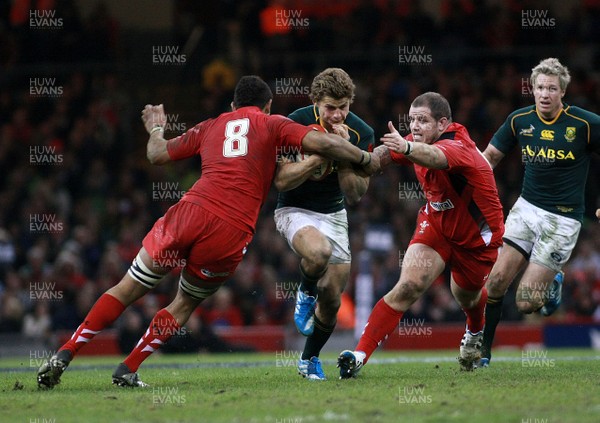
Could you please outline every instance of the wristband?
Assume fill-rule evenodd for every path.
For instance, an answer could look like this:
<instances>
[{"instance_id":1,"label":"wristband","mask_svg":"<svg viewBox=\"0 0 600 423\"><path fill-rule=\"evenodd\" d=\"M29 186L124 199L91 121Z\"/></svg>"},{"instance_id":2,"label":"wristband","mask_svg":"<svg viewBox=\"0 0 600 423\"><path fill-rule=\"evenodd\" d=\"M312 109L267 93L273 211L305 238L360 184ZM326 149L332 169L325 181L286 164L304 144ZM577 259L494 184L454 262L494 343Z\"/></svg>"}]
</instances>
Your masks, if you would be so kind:
<instances>
[{"instance_id":1,"label":"wristband","mask_svg":"<svg viewBox=\"0 0 600 423\"><path fill-rule=\"evenodd\" d=\"M364 166L368 165L371 161L371 154L367 152L363 151L361 155L362 155L360 162L358 164L362 166ZM365 160L365 154L364 154L365 152L368 158L369 158L368 162L367 162L363 164L363 163Z\"/></svg>"},{"instance_id":2,"label":"wristband","mask_svg":"<svg viewBox=\"0 0 600 423\"><path fill-rule=\"evenodd\" d=\"M411 142L407 141L406 142L406 149L404 153L402 154L405 156L409 156L411 154L412 150Z\"/></svg>"},{"instance_id":3,"label":"wristband","mask_svg":"<svg viewBox=\"0 0 600 423\"><path fill-rule=\"evenodd\" d=\"M150 132L150 136L151 135L155 132L158 131L162 131L165 129L161 126L159 125L155 125L157 126L154 126Z\"/></svg>"}]
</instances>

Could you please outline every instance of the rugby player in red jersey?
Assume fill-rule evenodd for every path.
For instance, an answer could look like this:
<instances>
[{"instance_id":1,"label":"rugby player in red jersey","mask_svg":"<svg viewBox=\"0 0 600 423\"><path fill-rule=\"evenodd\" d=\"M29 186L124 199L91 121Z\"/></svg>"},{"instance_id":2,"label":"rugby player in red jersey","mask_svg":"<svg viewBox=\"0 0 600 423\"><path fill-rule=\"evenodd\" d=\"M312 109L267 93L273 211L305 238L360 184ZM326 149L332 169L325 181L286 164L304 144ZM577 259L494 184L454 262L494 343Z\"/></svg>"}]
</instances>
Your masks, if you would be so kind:
<instances>
[{"instance_id":1,"label":"rugby player in red jersey","mask_svg":"<svg viewBox=\"0 0 600 423\"><path fill-rule=\"evenodd\" d=\"M471 371L479 359L484 326L484 312L487 296L484 285L496 259L504 230L502 209L491 167L470 137L465 127L451 121L451 109L446 99L438 93L429 92L419 96L412 102L409 112L411 134L404 139L390 122L390 132L382 137L383 145L376 148L373 155L379 155L382 167L391 162L413 165L417 177L427 197L427 203L419 211L416 228L404 258L399 282L377 303L372 311L355 351L343 350L338 359L341 379L355 376L381 342L397 327L404 313L449 265L451 272L451 292L466 315L466 330L460 345L459 363L462 370Z\"/></svg>"},{"instance_id":2,"label":"rugby player in red jersey","mask_svg":"<svg viewBox=\"0 0 600 423\"><path fill-rule=\"evenodd\" d=\"M139 378L137 370L143 361L180 329L200 302L214 293L233 273L240 262L253 236L259 211L269 191L281 152L295 149L361 165L369 175L379 169L379 160L336 135L319 132L279 115L270 115L272 93L268 85L256 76L241 77L235 89L231 112L203 121L178 137L167 141L162 136L166 118L162 105L156 106L147 105L142 112L142 119L150 136L147 145L147 156L150 162L158 165L199 155L202 159L201 177L186 194L159 219L143 241L143 246L122 280L100 297L68 342L38 370L37 378L39 387L51 388L60 382L61 375L80 348L117 319L126 308L156 286L172 268L159 267L158 257L176 257L186 263L181 273L177 295L173 301L155 315L148 329L131 353L113 374L113 383L122 386L146 386Z\"/></svg>"}]
</instances>

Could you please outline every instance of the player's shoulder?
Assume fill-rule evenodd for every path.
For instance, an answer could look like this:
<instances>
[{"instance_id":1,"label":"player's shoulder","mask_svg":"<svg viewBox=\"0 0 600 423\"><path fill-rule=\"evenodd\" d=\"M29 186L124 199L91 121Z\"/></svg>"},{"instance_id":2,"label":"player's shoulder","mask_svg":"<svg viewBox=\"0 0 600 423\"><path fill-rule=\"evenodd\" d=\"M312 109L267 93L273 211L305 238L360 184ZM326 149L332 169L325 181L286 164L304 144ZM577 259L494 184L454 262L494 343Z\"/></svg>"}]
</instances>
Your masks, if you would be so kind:
<instances>
[{"instance_id":1,"label":"player's shoulder","mask_svg":"<svg viewBox=\"0 0 600 423\"><path fill-rule=\"evenodd\" d=\"M581 119L589 123L596 124L600 124L600 115L579 107L575 106L567 106L564 110L566 115L574 118Z\"/></svg>"},{"instance_id":2,"label":"player's shoulder","mask_svg":"<svg viewBox=\"0 0 600 423\"><path fill-rule=\"evenodd\" d=\"M318 115L316 114L314 105L310 105L305 107L300 108L294 111L287 116L294 121L302 124L307 125L315 123L318 121Z\"/></svg>"},{"instance_id":3,"label":"player's shoulder","mask_svg":"<svg viewBox=\"0 0 600 423\"><path fill-rule=\"evenodd\" d=\"M516 110L509 114L508 118L506 119L509 121L513 121L517 119L526 119L531 116L535 117L536 116L537 116L535 112L535 107L534 105L530 105Z\"/></svg>"}]
</instances>

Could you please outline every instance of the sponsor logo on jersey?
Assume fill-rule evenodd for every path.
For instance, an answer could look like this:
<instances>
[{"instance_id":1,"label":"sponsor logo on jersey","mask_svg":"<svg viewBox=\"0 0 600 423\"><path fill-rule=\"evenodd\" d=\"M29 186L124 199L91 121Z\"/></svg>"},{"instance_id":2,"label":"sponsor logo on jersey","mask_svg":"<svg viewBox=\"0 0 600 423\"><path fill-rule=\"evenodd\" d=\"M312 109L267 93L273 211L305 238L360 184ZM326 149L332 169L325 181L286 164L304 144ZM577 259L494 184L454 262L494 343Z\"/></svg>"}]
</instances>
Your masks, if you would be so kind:
<instances>
[{"instance_id":1,"label":"sponsor logo on jersey","mask_svg":"<svg viewBox=\"0 0 600 423\"><path fill-rule=\"evenodd\" d=\"M450 199L440 202L436 202L430 201L430 203L429 203L434 210L438 211L442 211L449 210L454 208L454 206Z\"/></svg>"},{"instance_id":2,"label":"sponsor logo on jersey","mask_svg":"<svg viewBox=\"0 0 600 423\"><path fill-rule=\"evenodd\" d=\"M533 147L527 146L521 150L523 156L549 159L554 160L575 160L575 157L572 151L568 151L560 149L558 150L552 148L538 147Z\"/></svg>"},{"instance_id":3,"label":"sponsor logo on jersey","mask_svg":"<svg viewBox=\"0 0 600 423\"><path fill-rule=\"evenodd\" d=\"M533 132L535 129L535 127L531 124L529 125L531 126L527 129L524 128L520 130L519 135L528 136L533 136Z\"/></svg>"},{"instance_id":4,"label":"sponsor logo on jersey","mask_svg":"<svg viewBox=\"0 0 600 423\"><path fill-rule=\"evenodd\" d=\"M574 141L576 137L576 128L574 127L568 127L567 126L566 131L564 136L567 141L570 142Z\"/></svg>"},{"instance_id":5,"label":"sponsor logo on jersey","mask_svg":"<svg viewBox=\"0 0 600 423\"><path fill-rule=\"evenodd\" d=\"M223 277L230 275L230 272L212 272L207 269L201 269L201 274L206 277L208 278Z\"/></svg>"},{"instance_id":6,"label":"sponsor logo on jersey","mask_svg":"<svg viewBox=\"0 0 600 423\"><path fill-rule=\"evenodd\" d=\"M553 261L557 263L560 263L562 259L563 258L561 254L557 252L552 252L550 255Z\"/></svg>"},{"instance_id":7,"label":"sponsor logo on jersey","mask_svg":"<svg viewBox=\"0 0 600 423\"><path fill-rule=\"evenodd\" d=\"M542 130L541 132L541 136L540 138L541 140L554 141L554 131L552 130Z\"/></svg>"}]
</instances>

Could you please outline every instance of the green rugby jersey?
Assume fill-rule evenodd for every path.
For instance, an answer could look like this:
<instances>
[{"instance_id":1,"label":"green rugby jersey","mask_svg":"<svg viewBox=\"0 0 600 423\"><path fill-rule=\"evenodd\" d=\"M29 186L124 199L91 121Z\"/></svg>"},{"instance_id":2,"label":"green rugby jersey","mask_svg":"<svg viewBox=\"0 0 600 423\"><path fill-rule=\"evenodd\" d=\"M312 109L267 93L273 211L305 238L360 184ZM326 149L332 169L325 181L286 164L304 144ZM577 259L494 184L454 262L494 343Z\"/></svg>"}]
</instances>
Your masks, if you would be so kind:
<instances>
[{"instance_id":1,"label":"green rugby jersey","mask_svg":"<svg viewBox=\"0 0 600 423\"><path fill-rule=\"evenodd\" d=\"M494 135L490 143L506 155L518 142L520 146L525 170L521 196L532 204L547 211L582 221L584 210L584 192L592 151L600 152L600 116L577 107L567 105L563 103L563 107L555 119L549 121L542 119L536 111L535 106L530 106L514 111Z\"/></svg>"},{"instance_id":2,"label":"green rugby jersey","mask_svg":"<svg viewBox=\"0 0 600 423\"><path fill-rule=\"evenodd\" d=\"M338 182L337 163L334 163L333 171L325 178L319 181L307 180L296 188L279 194L276 208L287 207L296 207L323 213L333 213L344 209L344 197ZM349 127L350 142L362 149L368 151L372 151L374 143L374 130L361 119L350 111L344 123ZM318 109L314 104L292 112L288 117L293 120L304 125L315 124L320 124L320 119L318 115Z\"/></svg>"}]
</instances>

